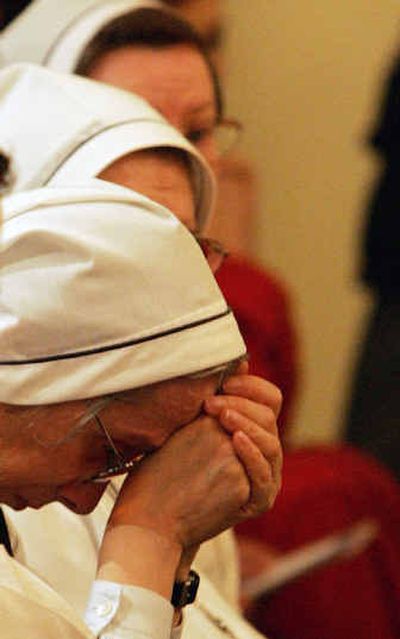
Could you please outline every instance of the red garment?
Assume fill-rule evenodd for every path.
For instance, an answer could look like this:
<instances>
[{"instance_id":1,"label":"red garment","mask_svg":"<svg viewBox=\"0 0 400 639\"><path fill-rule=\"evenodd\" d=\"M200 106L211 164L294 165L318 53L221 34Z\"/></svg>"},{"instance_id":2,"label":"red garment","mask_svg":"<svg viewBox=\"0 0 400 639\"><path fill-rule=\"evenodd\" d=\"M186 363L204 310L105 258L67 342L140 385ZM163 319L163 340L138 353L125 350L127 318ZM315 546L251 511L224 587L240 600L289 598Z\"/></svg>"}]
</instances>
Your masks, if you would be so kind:
<instances>
[{"instance_id":1,"label":"red garment","mask_svg":"<svg viewBox=\"0 0 400 639\"><path fill-rule=\"evenodd\" d=\"M260 631L275 639L400 639L400 488L388 473L370 458L349 447L315 447L285 454L283 488L272 511L237 527L238 534L255 538L284 552L344 528L362 518L371 517L380 521L381 529L379 537L370 548L356 558L322 568L282 589L269 599L261 602L253 620ZM244 259L230 258L218 273L217 279L228 302L234 311L249 351L252 371L280 386L284 396L283 418L279 425L285 427L297 385L297 365L296 342L287 294L275 277Z\"/></svg>"},{"instance_id":2,"label":"red garment","mask_svg":"<svg viewBox=\"0 0 400 639\"><path fill-rule=\"evenodd\" d=\"M252 620L261 632L277 639L385 639L400 639L400 487L386 470L373 460L350 447L317 447L292 452L285 457L283 488L272 511L257 519L246 522L237 527L238 534L258 539L282 551L293 549L303 544L340 530L362 518L370 517L380 522L381 530L377 539L370 547L357 557L319 569L283 588L270 598L260 602Z\"/></svg>"},{"instance_id":3,"label":"red garment","mask_svg":"<svg viewBox=\"0 0 400 639\"><path fill-rule=\"evenodd\" d=\"M218 272L216 279L223 293L234 312L247 346L250 357L250 370L277 385L283 393L284 400L279 422L280 432L283 437L297 389L298 373L296 337L291 312L289 295L277 277L244 258L230 256Z\"/></svg>"}]
</instances>

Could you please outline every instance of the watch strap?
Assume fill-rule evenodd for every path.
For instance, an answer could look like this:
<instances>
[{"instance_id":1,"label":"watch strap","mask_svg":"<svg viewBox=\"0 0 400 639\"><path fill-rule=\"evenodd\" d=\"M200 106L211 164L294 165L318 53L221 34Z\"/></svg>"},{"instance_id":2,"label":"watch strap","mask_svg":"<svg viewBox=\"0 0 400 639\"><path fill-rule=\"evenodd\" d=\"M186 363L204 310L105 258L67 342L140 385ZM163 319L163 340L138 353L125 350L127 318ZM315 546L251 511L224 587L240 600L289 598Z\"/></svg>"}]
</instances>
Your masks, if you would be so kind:
<instances>
[{"instance_id":1,"label":"watch strap","mask_svg":"<svg viewBox=\"0 0 400 639\"><path fill-rule=\"evenodd\" d=\"M181 608L194 602L196 597L200 581L200 577L194 570L190 570L188 577L185 581L175 581L172 594L171 601L172 605L176 608Z\"/></svg>"},{"instance_id":2,"label":"watch strap","mask_svg":"<svg viewBox=\"0 0 400 639\"><path fill-rule=\"evenodd\" d=\"M7 552L12 558L13 552L10 538L5 517L3 512L0 507L0 545L4 545Z\"/></svg>"}]
</instances>

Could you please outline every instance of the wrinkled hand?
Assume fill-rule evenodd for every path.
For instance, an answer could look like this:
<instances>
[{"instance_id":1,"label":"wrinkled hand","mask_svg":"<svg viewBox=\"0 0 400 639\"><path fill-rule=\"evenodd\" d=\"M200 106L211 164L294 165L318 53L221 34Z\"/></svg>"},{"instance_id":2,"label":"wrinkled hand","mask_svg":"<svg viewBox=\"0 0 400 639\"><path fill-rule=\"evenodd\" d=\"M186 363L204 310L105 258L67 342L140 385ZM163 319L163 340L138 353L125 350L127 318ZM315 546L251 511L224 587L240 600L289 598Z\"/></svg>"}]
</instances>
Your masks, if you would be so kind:
<instances>
[{"instance_id":1,"label":"wrinkled hand","mask_svg":"<svg viewBox=\"0 0 400 639\"><path fill-rule=\"evenodd\" d=\"M282 403L282 395L275 385L259 377L248 374L248 365L245 361L235 373L223 385L224 394L208 398L203 405L208 414L217 418L224 429L232 435L233 444L237 454L244 466L250 482L251 492L249 501L243 509L243 514L249 518L272 506L281 487L282 459L282 451L278 433L277 422ZM256 448L249 446L250 442L256 445Z\"/></svg>"},{"instance_id":2,"label":"wrinkled hand","mask_svg":"<svg viewBox=\"0 0 400 639\"><path fill-rule=\"evenodd\" d=\"M150 529L180 545L184 549L190 548L216 535L246 518L251 514L258 514L268 506L269 500L264 497L271 473L269 464L264 456L247 436L237 432L231 437L224 432L217 421L204 415L172 435L163 447L144 460L137 469L128 476L118 497L109 521L109 526L134 525ZM257 487L257 497L249 508L250 488L248 474ZM245 470L238 458L247 466Z\"/></svg>"}]
</instances>

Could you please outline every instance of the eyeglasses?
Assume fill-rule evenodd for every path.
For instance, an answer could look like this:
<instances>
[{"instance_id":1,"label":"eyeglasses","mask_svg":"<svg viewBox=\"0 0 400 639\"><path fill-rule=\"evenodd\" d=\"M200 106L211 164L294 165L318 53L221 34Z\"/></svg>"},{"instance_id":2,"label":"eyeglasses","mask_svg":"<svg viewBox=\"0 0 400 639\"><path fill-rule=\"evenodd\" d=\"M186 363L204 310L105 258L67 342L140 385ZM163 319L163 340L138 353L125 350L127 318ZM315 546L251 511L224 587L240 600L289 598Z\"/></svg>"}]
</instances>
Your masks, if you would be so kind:
<instances>
[{"instance_id":1,"label":"eyeglasses","mask_svg":"<svg viewBox=\"0 0 400 639\"><path fill-rule=\"evenodd\" d=\"M110 395L93 402L83 419L80 420L80 426L94 418L97 425L102 432L108 444L107 452L110 456L106 469L97 473L86 481L92 483L105 483L117 476L131 472L145 457L145 453L136 455L133 459L128 460L120 453L111 436L100 417L99 414L110 402L115 401L130 402L129 391L125 393L123 392L116 395ZM234 371L242 360L247 359L247 355L231 361L227 363L192 374L185 376L191 379L200 379L221 373L217 384L216 395L222 392L224 382Z\"/></svg>"},{"instance_id":2,"label":"eyeglasses","mask_svg":"<svg viewBox=\"0 0 400 639\"><path fill-rule=\"evenodd\" d=\"M109 447L108 452L112 454L113 459L108 464L105 470L98 473L90 479L90 482L95 483L105 483L117 476L131 472L136 466L145 456L145 454L140 454L129 460L126 460L123 455L119 452L106 428L98 415L95 415L94 418L97 424L102 431L108 443Z\"/></svg>"},{"instance_id":3,"label":"eyeglasses","mask_svg":"<svg viewBox=\"0 0 400 639\"><path fill-rule=\"evenodd\" d=\"M100 418L99 413L112 402L121 399L114 394L110 394L97 400L92 401L88 409L78 423L76 428L80 428L91 421L94 420L106 439L108 444L107 449L108 460L106 469L97 473L86 481L89 483L106 483L114 477L131 472L134 468L143 458L145 454L140 454L127 461L124 456L120 452L114 443L108 431Z\"/></svg>"},{"instance_id":4,"label":"eyeglasses","mask_svg":"<svg viewBox=\"0 0 400 639\"><path fill-rule=\"evenodd\" d=\"M231 118L223 118L216 124L213 132L218 154L219 156L223 156L230 152L238 143L243 129L242 123L235 119Z\"/></svg>"},{"instance_id":5,"label":"eyeglasses","mask_svg":"<svg viewBox=\"0 0 400 639\"><path fill-rule=\"evenodd\" d=\"M223 156L233 149L239 140L243 127L241 123L235 119L222 118L213 125L214 126L196 129L189 131L186 136L189 141L208 157L210 152L210 144L212 147L217 157Z\"/></svg>"},{"instance_id":6,"label":"eyeglasses","mask_svg":"<svg viewBox=\"0 0 400 639\"><path fill-rule=\"evenodd\" d=\"M193 233L193 237L194 236L203 253L203 254L207 261L212 272L215 274L219 269L222 265L225 259L229 254L229 253L220 242L214 239L200 236L196 233Z\"/></svg>"},{"instance_id":7,"label":"eyeglasses","mask_svg":"<svg viewBox=\"0 0 400 639\"><path fill-rule=\"evenodd\" d=\"M217 395L223 393L223 386L226 379L232 375L237 368L241 362L248 360L248 353L231 361L227 363L223 364L194 373L186 375L186 378L191 379L202 379L213 375L220 374L215 393Z\"/></svg>"}]
</instances>

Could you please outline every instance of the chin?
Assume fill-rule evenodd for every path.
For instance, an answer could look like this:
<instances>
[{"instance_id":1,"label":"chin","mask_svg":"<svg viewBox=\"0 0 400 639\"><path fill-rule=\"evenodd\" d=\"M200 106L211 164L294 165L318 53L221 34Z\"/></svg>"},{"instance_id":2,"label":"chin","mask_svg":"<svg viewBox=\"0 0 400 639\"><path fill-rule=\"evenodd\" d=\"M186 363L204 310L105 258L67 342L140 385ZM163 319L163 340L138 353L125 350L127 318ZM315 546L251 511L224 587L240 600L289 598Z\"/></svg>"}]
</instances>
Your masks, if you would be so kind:
<instances>
[{"instance_id":1,"label":"chin","mask_svg":"<svg viewBox=\"0 0 400 639\"><path fill-rule=\"evenodd\" d=\"M15 510L21 510L28 507L32 509L38 510L48 505L54 501L54 497L36 496L30 496L24 497L20 495L14 496L13 504L9 499L8 504Z\"/></svg>"},{"instance_id":2,"label":"chin","mask_svg":"<svg viewBox=\"0 0 400 639\"><path fill-rule=\"evenodd\" d=\"M42 507L46 506L50 503L52 502L48 501L43 501L37 502L39 501L33 501L33 502L28 504L30 508L37 510L41 509Z\"/></svg>"},{"instance_id":3,"label":"chin","mask_svg":"<svg viewBox=\"0 0 400 639\"><path fill-rule=\"evenodd\" d=\"M19 511L31 506L28 500L19 495L8 495L4 497L1 495L1 503L5 504L14 510Z\"/></svg>"},{"instance_id":4,"label":"chin","mask_svg":"<svg viewBox=\"0 0 400 639\"><path fill-rule=\"evenodd\" d=\"M27 506L33 509L38 510L45 506L47 506L50 502L51 504L51 500L32 498L33 499L26 500L26 506Z\"/></svg>"}]
</instances>

